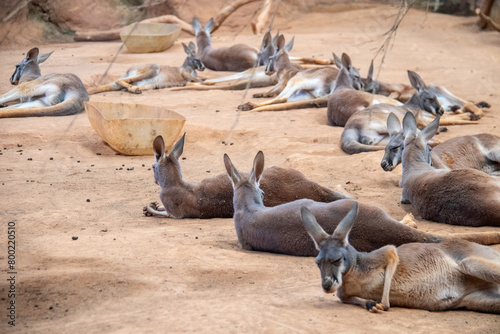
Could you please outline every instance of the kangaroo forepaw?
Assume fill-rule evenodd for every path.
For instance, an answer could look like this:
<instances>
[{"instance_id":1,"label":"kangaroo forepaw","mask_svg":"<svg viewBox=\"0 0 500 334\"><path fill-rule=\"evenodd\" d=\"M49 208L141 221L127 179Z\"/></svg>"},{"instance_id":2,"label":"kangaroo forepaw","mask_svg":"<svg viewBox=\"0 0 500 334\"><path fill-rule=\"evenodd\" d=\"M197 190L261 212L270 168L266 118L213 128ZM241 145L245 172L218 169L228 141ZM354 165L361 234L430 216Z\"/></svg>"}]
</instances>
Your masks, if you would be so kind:
<instances>
[{"instance_id":1,"label":"kangaroo forepaw","mask_svg":"<svg viewBox=\"0 0 500 334\"><path fill-rule=\"evenodd\" d=\"M473 121L477 121L477 120L481 119L481 115L471 113L469 117L469 120Z\"/></svg>"},{"instance_id":2,"label":"kangaroo forepaw","mask_svg":"<svg viewBox=\"0 0 500 334\"><path fill-rule=\"evenodd\" d=\"M371 312L373 313L377 313L380 311L387 311L388 309L388 308L386 309L382 303L378 303L374 301L367 301L366 304L366 309Z\"/></svg>"},{"instance_id":3,"label":"kangaroo forepaw","mask_svg":"<svg viewBox=\"0 0 500 334\"><path fill-rule=\"evenodd\" d=\"M137 94L141 94L142 92L142 91L139 87L135 86L132 86L128 88L128 90L130 93Z\"/></svg>"},{"instance_id":4,"label":"kangaroo forepaw","mask_svg":"<svg viewBox=\"0 0 500 334\"><path fill-rule=\"evenodd\" d=\"M490 108L491 106L490 104L484 101L482 101L476 104L476 106L480 108Z\"/></svg>"},{"instance_id":5,"label":"kangaroo forepaw","mask_svg":"<svg viewBox=\"0 0 500 334\"><path fill-rule=\"evenodd\" d=\"M146 217L150 217L154 215L148 211L148 207L146 206L144 206L143 209L143 213Z\"/></svg>"},{"instance_id":6,"label":"kangaroo forepaw","mask_svg":"<svg viewBox=\"0 0 500 334\"><path fill-rule=\"evenodd\" d=\"M244 104L238 106L238 110L244 111L248 111L254 109L256 107L255 104L251 103L252 102L248 102Z\"/></svg>"},{"instance_id":7,"label":"kangaroo forepaw","mask_svg":"<svg viewBox=\"0 0 500 334\"><path fill-rule=\"evenodd\" d=\"M414 217L412 213L408 213L401 221L401 223L410 227L417 229L418 227L417 223L415 222Z\"/></svg>"}]
</instances>

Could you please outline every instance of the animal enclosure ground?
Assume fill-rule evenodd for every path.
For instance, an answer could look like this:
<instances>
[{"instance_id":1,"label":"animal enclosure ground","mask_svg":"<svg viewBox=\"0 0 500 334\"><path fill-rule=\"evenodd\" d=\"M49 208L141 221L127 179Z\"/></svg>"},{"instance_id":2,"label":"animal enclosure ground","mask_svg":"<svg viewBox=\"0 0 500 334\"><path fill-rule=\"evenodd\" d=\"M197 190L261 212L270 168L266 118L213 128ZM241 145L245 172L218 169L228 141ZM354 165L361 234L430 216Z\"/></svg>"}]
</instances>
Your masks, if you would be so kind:
<instances>
[{"instance_id":1,"label":"animal enclosure ground","mask_svg":"<svg viewBox=\"0 0 500 334\"><path fill-rule=\"evenodd\" d=\"M104 333L213 332L252 333L299 332L380 333L385 332L496 333L500 331L500 316L466 311L432 312L394 307L380 314L372 314L360 308L340 303L337 297L323 294L318 270L313 259L245 251L238 246L232 219L178 220L142 216L142 206L158 199L159 187L153 182L152 156L129 157L118 155L99 138L92 128L84 112L76 116L15 119L1 119L0 124L0 216L4 227L0 233L2 275L0 281L1 333ZM391 173L381 170L382 151L349 156L340 151L339 140L342 129L327 125L325 108L262 113L236 112L236 106L251 99L251 94L268 89L252 89L244 100L242 91L145 91L140 96L121 91L90 96L91 101L124 102L163 105L186 116L186 142L182 162L184 179L195 182L224 172L222 155L227 152L238 170L248 171L258 149L264 152L267 165L298 169L312 180L329 187L340 184L360 201L378 206L400 220L411 207L399 204L401 166ZM415 70L425 81L441 84L457 95L472 101L487 101L493 106L477 125L450 127L437 138L444 140L455 136L484 132L500 134L500 39L497 32L479 32L474 19L411 11L400 27L393 47L388 54L380 80L407 83L406 69ZM273 29L296 39L292 55L328 58L346 51L365 76L371 58L383 40L377 38L391 27L397 8L382 6L366 6L335 13L315 13L277 17ZM39 45L41 53L56 51L42 67L42 73L69 72L76 74L87 84L96 81L105 70L120 46L119 42ZM109 73L114 76L122 75L132 64L145 63L179 66L185 57L180 42L188 43L193 37L183 35L169 51L155 54L121 53ZM6 278L7 222L15 222L17 254L16 328L9 328L5 314L8 286ZM0 50L0 93L10 89L8 78L29 47L12 47ZM242 42L259 47L261 38L251 34L249 27L242 33L222 27L211 40L216 47ZM496 230L486 227L477 229L442 225L419 220L419 230L440 233ZM204 71L200 76L213 78L221 74Z\"/></svg>"}]
</instances>

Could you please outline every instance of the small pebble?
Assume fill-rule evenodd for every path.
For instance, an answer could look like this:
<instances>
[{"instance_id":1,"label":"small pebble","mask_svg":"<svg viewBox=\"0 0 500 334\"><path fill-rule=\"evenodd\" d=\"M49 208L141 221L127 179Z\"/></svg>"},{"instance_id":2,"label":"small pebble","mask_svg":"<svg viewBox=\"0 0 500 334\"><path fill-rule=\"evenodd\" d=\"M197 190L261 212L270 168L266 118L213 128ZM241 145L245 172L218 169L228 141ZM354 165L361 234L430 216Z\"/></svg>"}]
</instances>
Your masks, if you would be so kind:
<instances>
[{"instance_id":1,"label":"small pebble","mask_svg":"<svg viewBox=\"0 0 500 334\"><path fill-rule=\"evenodd\" d=\"M51 157L50 156L50 160L53 160L55 158Z\"/></svg>"},{"instance_id":2,"label":"small pebble","mask_svg":"<svg viewBox=\"0 0 500 334\"><path fill-rule=\"evenodd\" d=\"M78 238L78 236L74 236L73 235L72 240L77 240Z\"/></svg>"},{"instance_id":3,"label":"small pebble","mask_svg":"<svg viewBox=\"0 0 500 334\"><path fill-rule=\"evenodd\" d=\"M86 202L90 202L92 200L88 199L87 198Z\"/></svg>"},{"instance_id":4,"label":"small pebble","mask_svg":"<svg viewBox=\"0 0 500 334\"><path fill-rule=\"evenodd\" d=\"M100 156L102 154L100 153L96 153L96 155Z\"/></svg>"}]
</instances>

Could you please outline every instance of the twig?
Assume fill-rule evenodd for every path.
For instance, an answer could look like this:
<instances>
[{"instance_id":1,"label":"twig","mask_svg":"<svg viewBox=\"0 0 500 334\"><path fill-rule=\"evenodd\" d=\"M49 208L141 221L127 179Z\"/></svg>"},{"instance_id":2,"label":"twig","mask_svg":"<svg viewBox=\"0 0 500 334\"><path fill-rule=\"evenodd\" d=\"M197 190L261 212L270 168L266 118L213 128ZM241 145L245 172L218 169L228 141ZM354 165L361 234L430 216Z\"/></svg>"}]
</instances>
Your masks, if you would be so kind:
<instances>
[{"instance_id":1,"label":"twig","mask_svg":"<svg viewBox=\"0 0 500 334\"><path fill-rule=\"evenodd\" d=\"M476 14L492 28L499 32L500 32L500 25L499 25L492 20L491 17L488 16L482 12L481 11L478 7L476 10Z\"/></svg>"},{"instance_id":2,"label":"twig","mask_svg":"<svg viewBox=\"0 0 500 334\"><path fill-rule=\"evenodd\" d=\"M396 36L397 30L402 21L409 11L418 0L414 0L408 4L406 0L401 0L401 4L392 27L385 33L382 35L387 35L386 39L379 49L378 49L373 58L374 60L379 54L379 53L383 51L383 54L380 65L378 69L377 76L378 77L385 61L385 58L389 49L393 44Z\"/></svg>"}]
</instances>

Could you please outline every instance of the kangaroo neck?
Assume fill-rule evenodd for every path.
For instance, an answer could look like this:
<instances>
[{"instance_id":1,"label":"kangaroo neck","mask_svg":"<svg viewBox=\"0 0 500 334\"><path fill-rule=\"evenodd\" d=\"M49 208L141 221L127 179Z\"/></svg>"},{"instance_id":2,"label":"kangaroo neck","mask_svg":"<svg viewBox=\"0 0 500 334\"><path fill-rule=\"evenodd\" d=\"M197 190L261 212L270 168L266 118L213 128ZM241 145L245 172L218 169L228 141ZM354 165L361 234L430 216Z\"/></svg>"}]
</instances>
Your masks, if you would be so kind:
<instances>
[{"instance_id":1,"label":"kangaroo neck","mask_svg":"<svg viewBox=\"0 0 500 334\"><path fill-rule=\"evenodd\" d=\"M335 79L335 83L334 90L340 89L343 88L353 88L352 82L351 82L349 74L346 69L342 67L338 74L337 78Z\"/></svg>"},{"instance_id":2,"label":"kangaroo neck","mask_svg":"<svg viewBox=\"0 0 500 334\"><path fill-rule=\"evenodd\" d=\"M202 31L198 33L198 34L196 37L196 41L198 49L198 54L200 54L204 52L205 50L210 49L211 49L211 42L210 37L206 32Z\"/></svg>"},{"instance_id":3,"label":"kangaroo neck","mask_svg":"<svg viewBox=\"0 0 500 334\"><path fill-rule=\"evenodd\" d=\"M250 211L253 209L257 209L264 206L261 195L262 191L246 182L244 182L236 187L234 190L234 208L235 212L241 210Z\"/></svg>"}]
</instances>

